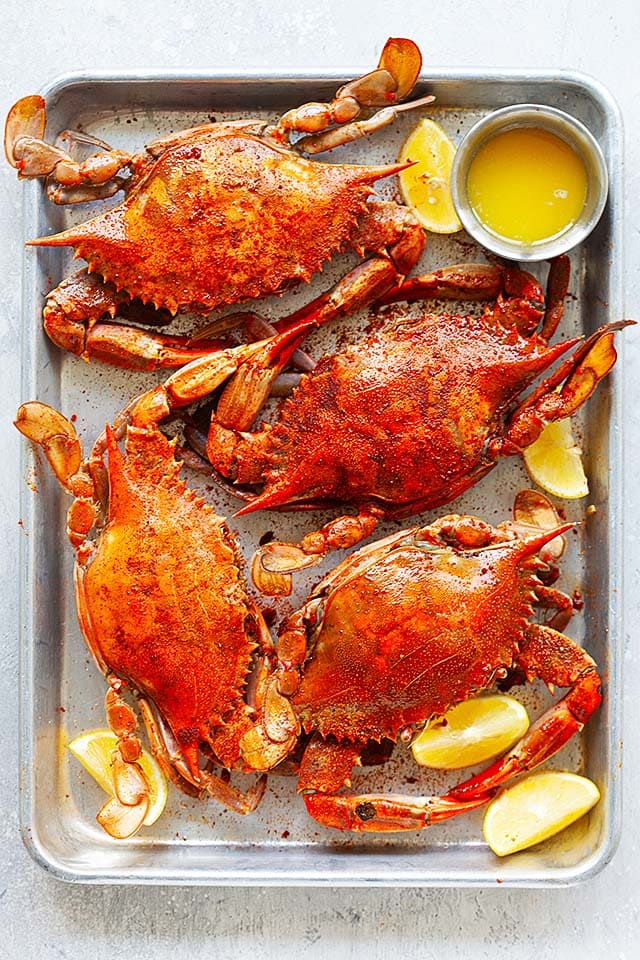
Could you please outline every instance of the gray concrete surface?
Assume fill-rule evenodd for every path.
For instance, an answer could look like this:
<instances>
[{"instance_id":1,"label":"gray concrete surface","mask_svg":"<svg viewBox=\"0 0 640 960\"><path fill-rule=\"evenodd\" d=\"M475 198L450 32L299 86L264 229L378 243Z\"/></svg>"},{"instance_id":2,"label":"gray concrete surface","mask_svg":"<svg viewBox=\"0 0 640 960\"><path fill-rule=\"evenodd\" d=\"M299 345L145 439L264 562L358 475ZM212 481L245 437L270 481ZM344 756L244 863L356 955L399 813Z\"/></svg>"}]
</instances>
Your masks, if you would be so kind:
<instances>
[{"instance_id":1,"label":"gray concrete surface","mask_svg":"<svg viewBox=\"0 0 640 960\"><path fill-rule=\"evenodd\" d=\"M17 818L17 630L16 564L18 537L19 441L10 424L19 394L20 189L8 167L0 166L0 349L2 357L1 424L0 581L3 585L2 628L0 779L0 958L174 958L324 957L481 958L629 958L638 956L640 864L639 838L640 734L635 698L640 687L640 666L636 622L639 609L638 462L640 379L637 374L640 337L630 338L626 351L627 378L626 467L629 476L626 563L625 797L623 837L619 851L602 874L584 886L556 891L470 890L254 890L71 887L51 879L31 861L20 843ZM431 2L372 0L288 2L284 0L191 0L95 1L49 0L48 4L0 0L3 41L0 63L0 116L17 96L35 89L56 73L78 68L199 67L369 65L386 35L408 35L420 42L428 64L574 68L593 74L610 87L622 109L626 124L627 202L624 250L627 316L640 316L640 174L640 109L637 56L640 33L640 9L634 0L538 0Z\"/></svg>"}]
</instances>

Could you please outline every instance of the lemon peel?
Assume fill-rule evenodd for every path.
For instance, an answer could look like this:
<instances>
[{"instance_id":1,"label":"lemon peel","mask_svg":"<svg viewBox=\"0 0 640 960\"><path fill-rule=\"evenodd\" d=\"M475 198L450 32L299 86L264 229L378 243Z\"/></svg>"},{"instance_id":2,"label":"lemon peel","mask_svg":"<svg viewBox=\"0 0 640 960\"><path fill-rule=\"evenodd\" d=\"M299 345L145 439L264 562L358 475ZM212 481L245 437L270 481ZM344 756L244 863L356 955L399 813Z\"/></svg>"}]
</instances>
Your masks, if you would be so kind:
<instances>
[{"instance_id":1,"label":"lemon peel","mask_svg":"<svg viewBox=\"0 0 640 960\"><path fill-rule=\"evenodd\" d=\"M529 720L526 710L519 701L507 695L495 694L464 701L454 706L442 717L434 719L412 743L412 751L417 764L437 769L456 769L475 765L502 754L521 738L529 727Z\"/></svg>"},{"instance_id":2,"label":"lemon peel","mask_svg":"<svg viewBox=\"0 0 640 960\"><path fill-rule=\"evenodd\" d=\"M490 802L485 814L483 826L484 837L493 852L502 857L530 847L557 834L588 812L600 800L600 793L595 783L587 778L572 773L556 771L547 771L531 775L505 790Z\"/></svg>"},{"instance_id":3,"label":"lemon peel","mask_svg":"<svg viewBox=\"0 0 640 960\"><path fill-rule=\"evenodd\" d=\"M112 768L112 755L117 746L118 738L110 729L97 729L80 734L67 745L69 750L109 796L113 797L115 793ZM147 750L143 749L141 756L138 761L146 777L150 787L149 804L143 823L148 826L154 824L165 808L168 793L166 780L157 762Z\"/></svg>"},{"instance_id":4,"label":"lemon peel","mask_svg":"<svg viewBox=\"0 0 640 960\"><path fill-rule=\"evenodd\" d=\"M400 162L415 161L414 165L402 171L399 175L400 190L404 200L424 227L431 232L442 234L455 233L463 228L457 216L451 196L450 185L451 172L456 146L439 124L429 119L423 119L413 129L403 144L398 158Z\"/></svg>"}]
</instances>

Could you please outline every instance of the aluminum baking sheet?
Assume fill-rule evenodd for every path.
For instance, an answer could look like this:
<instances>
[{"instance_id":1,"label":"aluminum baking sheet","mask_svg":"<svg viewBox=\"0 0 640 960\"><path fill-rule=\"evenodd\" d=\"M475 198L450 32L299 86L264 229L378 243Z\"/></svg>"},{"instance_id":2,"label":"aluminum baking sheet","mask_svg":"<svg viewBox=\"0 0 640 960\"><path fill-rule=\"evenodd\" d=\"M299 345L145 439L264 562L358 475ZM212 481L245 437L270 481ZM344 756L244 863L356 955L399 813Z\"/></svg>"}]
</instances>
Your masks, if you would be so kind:
<instances>
[{"instance_id":1,"label":"aluminum baking sheet","mask_svg":"<svg viewBox=\"0 0 640 960\"><path fill-rule=\"evenodd\" d=\"M79 732L104 725L104 684L87 652L77 624L72 595L72 554L65 535L67 500L40 459L25 442L22 561L22 761L20 786L23 836L34 857L54 875L75 881L237 884L424 885L484 884L559 885L592 875L611 857L618 835L620 802L619 694L621 639L619 592L621 585L620 366L590 401L580 423L591 490L588 500L562 505L569 519L584 520L587 502L596 505L597 512L571 534L559 586L568 592L579 589L587 601L566 632L587 646L599 664L605 681L605 702L581 738L577 737L547 766L586 772L600 787L603 799L590 815L556 839L505 860L497 859L482 841L481 810L420 832L390 835L350 835L322 828L307 816L292 778L271 776L267 795L256 813L244 819L208 801L190 800L171 787L166 814L127 843L111 841L93 819L104 796L64 747ZM50 132L79 127L127 150L137 149L154 137L212 118L273 117L304 101L329 98L339 83L356 74L310 76L181 74L71 75L46 88ZM621 316L620 251L621 172L619 116L608 93L588 78L567 74L504 72L489 75L468 71L434 71L415 92L436 94L436 106L424 112L439 121L456 141L487 110L518 102L544 103L567 110L584 122L599 140L607 157L611 185L608 204L597 230L572 256L571 295L559 335L586 332ZM33 248L24 254L24 399L38 398L77 418L76 425L87 446L129 398L150 386L155 377L82 362L53 348L41 330L42 299L70 268L68 252ZM356 790L438 794L465 774L432 774L413 765L409 751L396 748L396 757L384 766L358 771L353 778ZM515 491L530 484L521 464L513 459L500 463L493 473L447 509L478 514L495 523L509 515ZM280 514L267 512L230 522L247 558L265 531L293 539L330 518L328 513ZM25 183L25 239L53 232L89 215L89 207L59 208L48 203L40 183ZM417 117L414 112L366 140L336 150L327 161L391 161ZM260 305L260 311L273 316L294 310L345 272L355 259L345 254L307 286ZM481 258L481 252L463 233L449 238L430 236L420 270ZM315 355L357 335L370 316L347 320L308 339L307 349ZM320 574L317 568L300 577L293 598L275 604L279 619L301 600ZM216 488L192 477L220 513L230 516L237 504ZM550 702L547 690L538 685L519 693L535 716ZM382 195L397 195L394 181L379 184ZM385 524L379 536L399 527Z\"/></svg>"}]
</instances>

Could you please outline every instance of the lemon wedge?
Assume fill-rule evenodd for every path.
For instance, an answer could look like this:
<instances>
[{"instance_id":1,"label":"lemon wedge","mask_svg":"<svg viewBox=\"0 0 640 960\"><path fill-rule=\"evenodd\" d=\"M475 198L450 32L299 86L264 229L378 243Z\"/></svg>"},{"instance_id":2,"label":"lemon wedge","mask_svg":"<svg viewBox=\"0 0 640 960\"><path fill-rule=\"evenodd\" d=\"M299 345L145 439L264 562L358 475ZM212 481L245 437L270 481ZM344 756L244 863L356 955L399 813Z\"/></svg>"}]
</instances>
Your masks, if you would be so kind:
<instances>
[{"instance_id":1,"label":"lemon wedge","mask_svg":"<svg viewBox=\"0 0 640 960\"><path fill-rule=\"evenodd\" d=\"M524 849L549 838L567 827L590 810L601 799L597 785L587 778L566 772L551 771L534 774L505 790L490 803L484 816L483 831L486 842L498 856L504 856Z\"/></svg>"},{"instance_id":2,"label":"lemon wedge","mask_svg":"<svg viewBox=\"0 0 640 960\"><path fill-rule=\"evenodd\" d=\"M474 765L499 755L508 749L524 735L529 725L528 715L521 703L509 696L496 694L465 701L454 706L442 717L434 719L412 744L413 755L418 764L439 769L455 769Z\"/></svg>"},{"instance_id":3,"label":"lemon wedge","mask_svg":"<svg viewBox=\"0 0 640 960\"><path fill-rule=\"evenodd\" d=\"M532 480L547 492L564 499L576 499L586 496L589 492L587 480L582 463L581 450L576 444L572 431L570 417L562 420L548 423L543 429L537 440L524 450L524 461Z\"/></svg>"},{"instance_id":4,"label":"lemon wedge","mask_svg":"<svg viewBox=\"0 0 640 960\"><path fill-rule=\"evenodd\" d=\"M451 195L450 186L451 171L456 147L442 128L435 122L429 119L423 119L416 126L403 144L398 158L401 163L410 160L416 161L413 166L400 172L399 177L400 189L404 200L427 230L441 234L449 234L462 230L462 225L456 214Z\"/></svg>"},{"instance_id":5,"label":"lemon wedge","mask_svg":"<svg viewBox=\"0 0 640 960\"><path fill-rule=\"evenodd\" d=\"M117 746L118 738L110 729L98 729L81 734L68 744L68 749L80 762L107 794L112 797L115 793L111 765L113 752ZM162 813L165 807L168 793L166 780L158 764L148 751L143 748L139 763L148 781L150 788L149 806L143 824L148 826L154 823Z\"/></svg>"}]
</instances>

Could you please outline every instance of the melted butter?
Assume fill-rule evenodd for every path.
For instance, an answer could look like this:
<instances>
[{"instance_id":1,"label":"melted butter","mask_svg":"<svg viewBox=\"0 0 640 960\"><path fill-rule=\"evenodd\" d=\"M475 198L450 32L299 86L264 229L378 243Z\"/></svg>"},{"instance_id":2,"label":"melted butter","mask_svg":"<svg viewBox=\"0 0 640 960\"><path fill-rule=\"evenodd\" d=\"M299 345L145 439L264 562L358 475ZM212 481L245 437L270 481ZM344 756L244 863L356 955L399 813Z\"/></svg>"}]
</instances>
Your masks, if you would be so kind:
<instances>
[{"instance_id":1,"label":"melted butter","mask_svg":"<svg viewBox=\"0 0 640 960\"><path fill-rule=\"evenodd\" d=\"M481 146L471 163L467 179L467 190L469 201L476 215L486 228L496 235L529 244L549 239L563 233L573 225L581 214L587 196L587 175L583 162L574 149L559 137L541 128L525 127L496 134Z\"/></svg>"}]
</instances>

